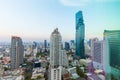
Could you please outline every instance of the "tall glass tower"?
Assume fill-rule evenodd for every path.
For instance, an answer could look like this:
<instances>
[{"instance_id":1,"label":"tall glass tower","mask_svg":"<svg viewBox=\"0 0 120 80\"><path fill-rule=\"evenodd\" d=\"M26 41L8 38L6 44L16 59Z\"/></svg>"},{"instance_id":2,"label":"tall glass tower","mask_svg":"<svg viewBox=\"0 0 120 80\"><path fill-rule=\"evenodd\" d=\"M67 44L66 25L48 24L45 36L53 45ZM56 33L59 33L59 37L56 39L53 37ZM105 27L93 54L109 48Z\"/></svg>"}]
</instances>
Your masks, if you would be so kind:
<instances>
[{"instance_id":1,"label":"tall glass tower","mask_svg":"<svg viewBox=\"0 0 120 80\"><path fill-rule=\"evenodd\" d=\"M75 53L76 57L81 58L85 58L84 44L85 28L85 27L83 19L82 11L80 11L76 13L76 55Z\"/></svg>"},{"instance_id":2,"label":"tall glass tower","mask_svg":"<svg viewBox=\"0 0 120 80\"><path fill-rule=\"evenodd\" d=\"M106 40L107 48L107 52L108 56L105 57L107 57L106 60L107 58L106 62L107 60L109 65L107 66L107 70L109 66L111 70L110 69L111 79L113 76L117 79L115 80L120 80L120 30L105 30L104 33L104 39Z\"/></svg>"}]
</instances>

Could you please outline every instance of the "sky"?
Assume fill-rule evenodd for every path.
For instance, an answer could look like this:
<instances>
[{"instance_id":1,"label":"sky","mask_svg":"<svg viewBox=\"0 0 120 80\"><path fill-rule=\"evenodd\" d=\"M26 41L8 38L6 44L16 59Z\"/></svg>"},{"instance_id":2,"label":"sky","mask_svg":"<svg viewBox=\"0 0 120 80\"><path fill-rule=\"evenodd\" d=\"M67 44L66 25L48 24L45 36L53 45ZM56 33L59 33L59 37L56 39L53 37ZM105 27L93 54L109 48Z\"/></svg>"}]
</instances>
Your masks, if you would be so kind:
<instances>
[{"instance_id":1,"label":"sky","mask_svg":"<svg viewBox=\"0 0 120 80\"><path fill-rule=\"evenodd\" d=\"M68 41L72 39L75 39L75 13L81 10L83 13L84 22L85 26L85 39L87 39L96 37L101 38L103 37L103 33L105 29L108 30L120 30L120 0L0 0L0 41L9 41L11 40L11 36L17 36L21 37L23 41L38 41L46 39L49 40L51 34L55 28L58 28L64 41Z\"/></svg>"}]
</instances>

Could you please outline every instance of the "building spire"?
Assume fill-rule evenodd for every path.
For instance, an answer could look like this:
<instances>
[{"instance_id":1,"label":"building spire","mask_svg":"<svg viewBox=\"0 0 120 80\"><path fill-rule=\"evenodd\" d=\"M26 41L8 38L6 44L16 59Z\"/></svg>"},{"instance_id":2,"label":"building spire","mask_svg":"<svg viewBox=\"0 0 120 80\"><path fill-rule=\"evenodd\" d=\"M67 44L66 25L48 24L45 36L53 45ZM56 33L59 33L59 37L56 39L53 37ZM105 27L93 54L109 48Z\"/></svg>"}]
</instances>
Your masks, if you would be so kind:
<instances>
[{"instance_id":1,"label":"building spire","mask_svg":"<svg viewBox=\"0 0 120 80\"><path fill-rule=\"evenodd\" d=\"M58 28L55 28L52 34L59 34Z\"/></svg>"}]
</instances>

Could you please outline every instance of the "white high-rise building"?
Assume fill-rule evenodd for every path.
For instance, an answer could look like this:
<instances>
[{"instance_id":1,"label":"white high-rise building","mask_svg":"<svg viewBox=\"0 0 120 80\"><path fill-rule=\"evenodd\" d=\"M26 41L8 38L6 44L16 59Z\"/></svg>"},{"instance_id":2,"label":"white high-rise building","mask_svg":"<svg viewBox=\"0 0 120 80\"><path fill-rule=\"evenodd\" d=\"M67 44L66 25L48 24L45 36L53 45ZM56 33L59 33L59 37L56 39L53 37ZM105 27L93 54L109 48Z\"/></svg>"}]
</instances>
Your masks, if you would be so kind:
<instances>
[{"instance_id":1,"label":"white high-rise building","mask_svg":"<svg viewBox=\"0 0 120 80\"><path fill-rule=\"evenodd\" d=\"M22 65L23 61L24 47L22 41L22 39L20 37L12 36L11 41L11 69L17 69L20 65L21 63Z\"/></svg>"},{"instance_id":2,"label":"white high-rise building","mask_svg":"<svg viewBox=\"0 0 120 80\"><path fill-rule=\"evenodd\" d=\"M67 55L65 50L61 50L61 65L65 67L69 66L68 65L68 60Z\"/></svg>"},{"instance_id":3,"label":"white high-rise building","mask_svg":"<svg viewBox=\"0 0 120 80\"><path fill-rule=\"evenodd\" d=\"M50 80L62 80L61 76L62 68L60 65L58 68L51 68Z\"/></svg>"},{"instance_id":4,"label":"white high-rise building","mask_svg":"<svg viewBox=\"0 0 120 80\"><path fill-rule=\"evenodd\" d=\"M106 71L105 68L105 54L106 56L105 50L106 52L105 41L103 40L101 41L97 41L93 42L92 47L93 45L93 53L92 51L93 55L93 65L95 69L101 69L105 71Z\"/></svg>"},{"instance_id":5,"label":"white high-rise building","mask_svg":"<svg viewBox=\"0 0 120 80\"><path fill-rule=\"evenodd\" d=\"M90 39L90 43L91 53L90 55L93 60L94 53L93 55L94 49L94 42L98 41L98 38L92 38L94 39Z\"/></svg>"},{"instance_id":6,"label":"white high-rise building","mask_svg":"<svg viewBox=\"0 0 120 80\"><path fill-rule=\"evenodd\" d=\"M50 39L50 63L51 67L55 68L61 65L61 57L60 59L61 55L61 49L62 41L61 43L62 39L60 33L59 34L57 27L52 33Z\"/></svg>"},{"instance_id":7,"label":"white high-rise building","mask_svg":"<svg viewBox=\"0 0 120 80\"><path fill-rule=\"evenodd\" d=\"M66 67L68 65L68 61L67 56L64 50L62 50L62 41L61 43L62 39L62 38L57 28L52 32L50 39L50 71L49 80L61 80L61 78L62 72L61 74L62 70L62 67Z\"/></svg>"}]
</instances>

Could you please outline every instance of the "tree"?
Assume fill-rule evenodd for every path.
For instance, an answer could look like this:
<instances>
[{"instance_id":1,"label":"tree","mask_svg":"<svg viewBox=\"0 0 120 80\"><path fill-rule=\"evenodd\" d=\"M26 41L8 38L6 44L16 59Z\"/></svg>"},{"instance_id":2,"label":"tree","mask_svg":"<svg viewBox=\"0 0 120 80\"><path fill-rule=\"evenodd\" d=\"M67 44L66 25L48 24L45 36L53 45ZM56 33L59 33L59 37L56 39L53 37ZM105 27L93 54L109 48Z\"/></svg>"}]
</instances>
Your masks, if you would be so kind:
<instances>
[{"instance_id":1,"label":"tree","mask_svg":"<svg viewBox=\"0 0 120 80\"><path fill-rule=\"evenodd\" d=\"M73 78L72 78L69 80L77 80Z\"/></svg>"},{"instance_id":2,"label":"tree","mask_svg":"<svg viewBox=\"0 0 120 80\"><path fill-rule=\"evenodd\" d=\"M5 68L4 66L4 71L6 71L10 69L6 67Z\"/></svg>"},{"instance_id":3,"label":"tree","mask_svg":"<svg viewBox=\"0 0 120 80\"><path fill-rule=\"evenodd\" d=\"M43 77L41 76L37 76L36 80L37 79L39 79Z\"/></svg>"},{"instance_id":4,"label":"tree","mask_svg":"<svg viewBox=\"0 0 120 80\"><path fill-rule=\"evenodd\" d=\"M83 78L87 79L87 75L81 70L79 66L76 66L76 70L78 75Z\"/></svg>"},{"instance_id":5,"label":"tree","mask_svg":"<svg viewBox=\"0 0 120 80\"><path fill-rule=\"evenodd\" d=\"M40 57L45 57L46 54L41 52L38 52L36 55L36 57L42 56Z\"/></svg>"},{"instance_id":6,"label":"tree","mask_svg":"<svg viewBox=\"0 0 120 80\"><path fill-rule=\"evenodd\" d=\"M25 69L27 70L25 70L23 75L24 75L25 80L31 80L32 73L30 72L28 71L30 70Z\"/></svg>"}]
</instances>

